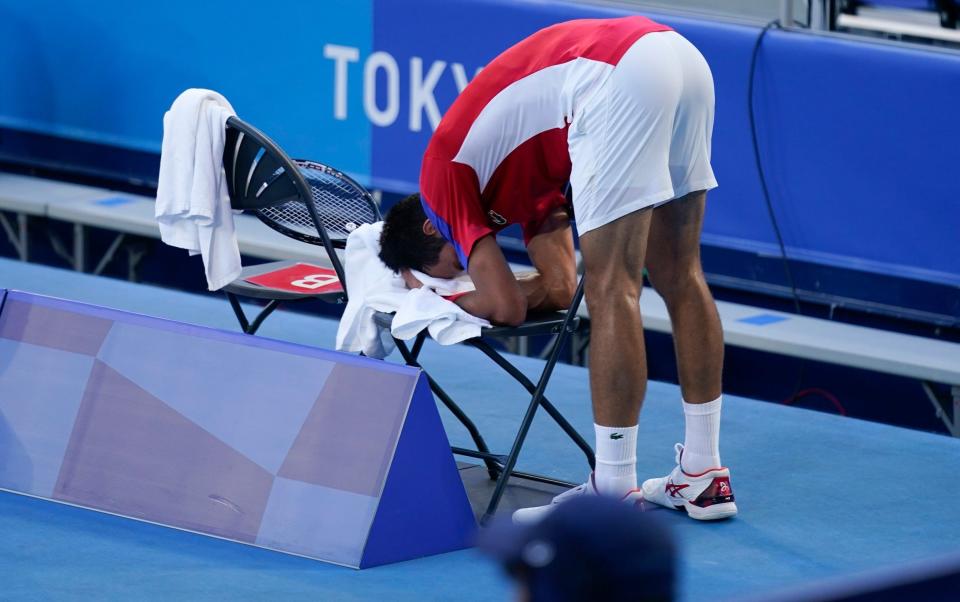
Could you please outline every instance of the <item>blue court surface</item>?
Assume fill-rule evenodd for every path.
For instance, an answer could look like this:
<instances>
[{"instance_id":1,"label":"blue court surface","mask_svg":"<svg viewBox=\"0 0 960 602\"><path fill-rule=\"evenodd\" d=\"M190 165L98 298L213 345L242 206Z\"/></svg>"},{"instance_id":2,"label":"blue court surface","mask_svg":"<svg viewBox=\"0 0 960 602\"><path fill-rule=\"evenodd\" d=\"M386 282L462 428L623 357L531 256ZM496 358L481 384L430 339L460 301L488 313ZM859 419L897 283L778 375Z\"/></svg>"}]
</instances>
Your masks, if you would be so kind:
<instances>
[{"instance_id":1,"label":"blue court surface","mask_svg":"<svg viewBox=\"0 0 960 602\"><path fill-rule=\"evenodd\" d=\"M955 501L960 498L960 440L740 398L726 397L721 452L730 468L741 514L730 522L699 524L676 512L658 511L672 526L682 548L681 595L686 600L739 598L940 555L960 547L960 523L956 519ZM510 585L496 566L470 550L358 571L17 495L0 492L0 578L3 599L38 600L57 598L133 599L502 600L511 598ZM0 287L29 291L235 331L234 318L224 298L193 295L0 259ZM429 344L423 355L424 366L466 407L496 449L506 447L525 404L525 394L476 351L465 347L444 348ZM666 474L673 466L673 443L683 437L678 387L652 382L641 420L638 460L641 478ZM539 417L520 461L520 468L577 481L587 477L584 459L550 421ZM560 365L547 393L579 430L593 438L586 369ZM332 348L336 324L332 321L281 310L265 322L261 336ZM457 422L441 411L452 442L467 445L468 438ZM538 373L539 360L512 358L528 373Z\"/></svg>"}]
</instances>

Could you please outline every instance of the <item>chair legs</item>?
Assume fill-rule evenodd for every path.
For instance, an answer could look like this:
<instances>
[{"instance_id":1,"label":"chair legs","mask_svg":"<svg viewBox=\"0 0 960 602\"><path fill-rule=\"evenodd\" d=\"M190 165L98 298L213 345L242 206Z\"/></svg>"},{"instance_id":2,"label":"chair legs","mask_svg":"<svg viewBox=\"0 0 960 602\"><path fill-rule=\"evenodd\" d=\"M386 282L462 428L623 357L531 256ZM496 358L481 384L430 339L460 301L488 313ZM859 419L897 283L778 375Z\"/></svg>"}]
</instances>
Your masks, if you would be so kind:
<instances>
[{"instance_id":1,"label":"chair legs","mask_svg":"<svg viewBox=\"0 0 960 602\"><path fill-rule=\"evenodd\" d=\"M277 300L272 300L268 302L255 318L252 323L248 321L237 296L229 292L225 292L227 297L243 332L251 335L255 334L264 321L281 303Z\"/></svg>"},{"instance_id":2,"label":"chair legs","mask_svg":"<svg viewBox=\"0 0 960 602\"><path fill-rule=\"evenodd\" d=\"M478 453L475 457L483 458L491 479L496 479L500 471L499 463L495 460L477 426L428 373L424 370L429 385L434 393L447 408L467 430L474 442ZM415 341L412 352L402 340L396 340L397 347L407 365L423 369L418 360L419 353L426 335L425 331L419 335ZM459 448L454 448L455 452L464 455L474 455L469 453L464 454L463 451L472 452Z\"/></svg>"},{"instance_id":3,"label":"chair legs","mask_svg":"<svg viewBox=\"0 0 960 602\"><path fill-rule=\"evenodd\" d=\"M564 345L574 330L575 314L583 295L582 281L561 330L550 347L545 367L536 385L531 381L488 343L479 338L466 342L485 354L525 388L532 396L510 451L506 456L491 453L475 425L440 386L427 374L431 388L441 401L467 429L477 446L477 451L453 447L454 453L484 460L491 478L497 481L495 488L481 521L485 522L493 516L505 491L508 480L512 476L544 483L572 487L576 484L514 470L524 443L538 408L542 407L584 454L592 470L595 465L594 451L577 431L545 396L545 390ZM416 339L411 351L402 340L395 341L407 365L422 368L417 359L427 334L423 331Z\"/></svg>"},{"instance_id":4,"label":"chair legs","mask_svg":"<svg viewBox=\"0 0 960 602\"><path fill-rule=\"evenodd\" d=\"M595 468L594 451L580 434L545 396L541 390L536 404L531 400L532 405L540 405L580 449L584 454L591 468ZM478 349L493 360L500 367L517 381L533 396L537 396L537 386L533 383L522 373L482 338L467 342ZM548 374L547 379L558 359L559 351L558 347L562 346L563 340L559 340L554 348L557 352L551 351L543 374Z\"/></svg>"}]
</instances>

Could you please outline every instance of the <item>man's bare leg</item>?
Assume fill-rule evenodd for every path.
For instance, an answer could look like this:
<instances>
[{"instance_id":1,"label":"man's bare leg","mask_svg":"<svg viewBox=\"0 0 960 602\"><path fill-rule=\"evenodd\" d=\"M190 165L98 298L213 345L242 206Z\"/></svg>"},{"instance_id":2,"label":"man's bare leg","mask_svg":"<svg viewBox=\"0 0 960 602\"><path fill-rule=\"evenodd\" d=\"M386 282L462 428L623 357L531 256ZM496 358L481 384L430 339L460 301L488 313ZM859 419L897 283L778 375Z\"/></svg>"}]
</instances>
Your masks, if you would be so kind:
<instances>
[{"instance_id":1,"label":"man's bare leg","mask_svg":"<svg viewBox=\"0 0 960 602\"><path fill-rule=\"evenodd\" d=\"M595 477L597 488L603 493L621 495L636 487L636 432L639 413L646 390L647 378L646 360L639 300L642 291L644 258L653 211L644 210L632 213L581 236L581 249L584 262L585 294L591 317L590 352L590 380L597 440L597 466Z\"/></svg>"},{"instance_id":2,"label":"man's bare leg","mask_svg":"<svg viewBox=\"0 0 960 602\"><path fill-rule=\"evenodd\" d=\"M715 303L705 281L700 259L699 243L704 213L706 193L700 190L653 210L646 261L651 284L664 299L670 315L687 426L683 465L686 472L697 473L720 466L718 442L723 358L723 340L722 329Z\"/></svg>"},{"instance_id":3,"label":"man's bare leg","mask_svg":"<svg viewBox=\"0 0 960 602\"><path fill-rule=\"evenodd\" d=\"M649 233L647 267L651 282L664 299L670 314L682 391L685 420L685 442L676 458L678 465L665 477L645 479L641 487L644 500L670 508L683 508L690 517L699 520L718 520L735 516L738 512L732 488L729 469L721 466L719 455L719 430L722 399L721 386L723 355L722 329L714 302L705 281L700 261L699 244L706 194L700 191L675 200L654 210Z\"/></svg>"},{"instance_id":4,"label":"man's bare leg","mask_svg":"<svg viewBox=\"0 0 960 602\"><path fill-rule=\"evenodd\" d=\"M706 283L700 260L700 237L703 221L706 193L701 190L654 209L650 231L646 263L650 279L655 289L664 299L670 315L675 344L680 383L684 399L689 403L697 404L711 401L720 395L724 348L721 324L715 303Z\"/></svg>"}]
</instances>

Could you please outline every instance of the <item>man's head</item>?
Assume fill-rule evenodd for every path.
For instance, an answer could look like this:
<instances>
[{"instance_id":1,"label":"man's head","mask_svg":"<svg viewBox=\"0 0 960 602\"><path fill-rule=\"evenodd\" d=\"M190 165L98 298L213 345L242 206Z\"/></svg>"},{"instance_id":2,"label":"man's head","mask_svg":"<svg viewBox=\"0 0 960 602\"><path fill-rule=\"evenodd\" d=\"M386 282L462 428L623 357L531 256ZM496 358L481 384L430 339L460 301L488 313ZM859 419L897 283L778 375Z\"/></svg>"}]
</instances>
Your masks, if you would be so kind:
<instances>
[{"instance_id":1,"label":"man's head","mask_svg":"<svg viewBox=\"0 0 960 602\"><path fill-rule=\"evenodd\" d=\"M380 240L381 246L379 257L388 267L397 272L407 269L414 269L439 278L452 278L458 275L464 270L452 245L444 239L427 217L422 205L419 194L413 194L400 201L387 214Z\"/></svg>"}]
</instances>

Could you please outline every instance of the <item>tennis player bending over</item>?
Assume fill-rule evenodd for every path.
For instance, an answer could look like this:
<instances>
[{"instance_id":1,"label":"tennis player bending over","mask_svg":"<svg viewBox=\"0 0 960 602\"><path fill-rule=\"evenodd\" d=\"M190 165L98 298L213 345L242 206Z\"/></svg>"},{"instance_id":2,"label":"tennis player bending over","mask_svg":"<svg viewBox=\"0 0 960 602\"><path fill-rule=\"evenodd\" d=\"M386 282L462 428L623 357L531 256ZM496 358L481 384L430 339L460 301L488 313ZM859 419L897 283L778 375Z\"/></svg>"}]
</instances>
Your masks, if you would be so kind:
<instances>
[{"instance_id":1,"label":"tennis player bending over","mask_svg":"<svg viewBox=\"0 0 960 602\"><path fill-rule=\"evenodd\" d=\"M420 178L421 193L401 201L388 215L381 241L383 262L404 275L410 288L420 285L407 271L413 268L438 277L451 277L467 269L477 290L456 300L468 312L501 324L520 325L529 310L554 310L569 307L577 282L569 209L562 189L570 181L585 273L585 294L591 317L590 379L596 435L596 469L585 484L554 498L553 505L580 495L605 494L636 503L641 497L664 506L682 508L693 518L709 521L737 514L727 468L722 467L718 451L723 345L720 321L701 269L699 243L707 190L717 186L709 160L715 99L711 71L699 51L675 31L642 17L571 21L543 29L499 55L466 87L443 118L425 151ZM649 480L637 489L636 446L638 417L647 386L646 360L639 303L645 265L652 283L667 303L673 328L686 423L685 444L676 446L676 466L668 476ZM529 255L539 274L523 281L515 279L494 234L509 224L521 224ZM517 510L516 521L537 518L553 506Z\"/></svg>"}]
</instances>

